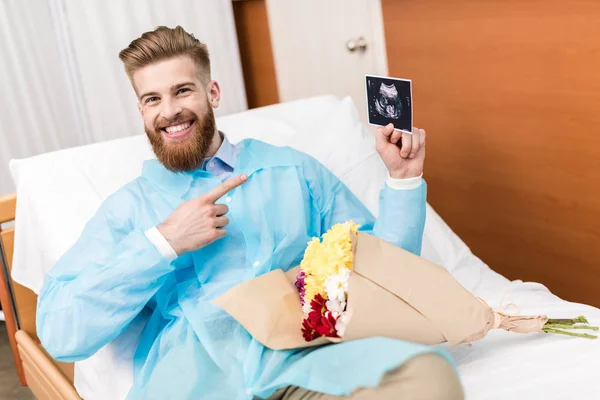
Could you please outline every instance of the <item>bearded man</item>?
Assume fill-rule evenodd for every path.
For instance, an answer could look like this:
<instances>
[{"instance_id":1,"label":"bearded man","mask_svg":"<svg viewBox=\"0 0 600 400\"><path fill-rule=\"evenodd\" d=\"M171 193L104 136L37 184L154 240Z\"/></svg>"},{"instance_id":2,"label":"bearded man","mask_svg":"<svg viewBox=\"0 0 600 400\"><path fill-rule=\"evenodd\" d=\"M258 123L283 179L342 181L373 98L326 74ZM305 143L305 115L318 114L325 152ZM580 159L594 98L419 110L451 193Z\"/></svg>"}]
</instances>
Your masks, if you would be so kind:
<instances>
[{"instance_id":1,"label":"bearded man","mask_svg":"<svg viewBox=\"0 0 600 400\"><path fill-rule=\"evenodd\" d=\"M68 362L86 359L123 332L142 311L149 315L134 358L134 380L128 399L341 399L462 399L461 386L447 355L433 348L386 338L371 338L322 347L289 351L273 351L253 339L243 327L211 301L237 284L277 268L286 270L300 263L307 241L329 229L332 225L352 219L366 231L419 255L425 222L426 187L422 174L425 152L425 131L414 128L414 134L402 136L390 126L377 129L377 149L390 174L380 196L380 215L377 221L340 180L312 157L287 147L277 147L252 139L233 144L216 127L213 109L219 106L221 89L211 76L208 48L181 28L160 27L137 38L119 54L138 99L138 108L157 159L144 162L142 174L106 199L79 238L48 274L38 300L37 327L42 346L57 360Z\"/></svg>"}]
</instances>

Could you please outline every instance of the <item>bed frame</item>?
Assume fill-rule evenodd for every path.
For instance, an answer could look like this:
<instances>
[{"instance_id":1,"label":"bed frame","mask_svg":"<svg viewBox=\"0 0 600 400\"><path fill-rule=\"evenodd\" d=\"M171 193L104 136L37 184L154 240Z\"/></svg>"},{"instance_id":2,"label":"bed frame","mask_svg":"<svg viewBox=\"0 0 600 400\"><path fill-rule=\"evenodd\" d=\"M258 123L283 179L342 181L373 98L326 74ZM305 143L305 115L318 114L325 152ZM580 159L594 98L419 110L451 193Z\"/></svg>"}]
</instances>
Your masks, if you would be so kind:
<instances>
[{"instance_id":1,"label":"bed frame","mask_svg":"<svg viewBox=\"0 0 600 400\"><path fill-rule=\"evenodd\" d=\"M35 396L41 400L82 400L73 385L74 365L56 362L42 347L36 334L35 317L37 301L37 297L33 291L13 281L10 275L11 269L14 244L14 228L7 228L3 230L0 225L0 303L4 312L9 339L17 371L22 386L28 386ZM0 196L0 224L15 221L16 195Z\"/></svg>"}]
</instances>

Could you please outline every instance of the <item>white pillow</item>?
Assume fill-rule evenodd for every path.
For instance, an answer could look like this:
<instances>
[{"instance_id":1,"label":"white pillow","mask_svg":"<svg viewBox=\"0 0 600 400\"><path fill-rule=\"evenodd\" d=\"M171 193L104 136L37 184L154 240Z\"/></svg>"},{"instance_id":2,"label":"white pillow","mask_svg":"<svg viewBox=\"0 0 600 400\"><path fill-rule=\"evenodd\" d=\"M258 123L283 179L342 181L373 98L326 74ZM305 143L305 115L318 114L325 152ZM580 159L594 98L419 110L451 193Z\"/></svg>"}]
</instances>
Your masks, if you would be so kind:
<instances>
[{"instance_id":1,"label":"white pillow","mask_svg":"<svg viewBox=\"0 0 600 400\"><path fill-rule=\"evenodd\" d=\"M287 123L279 121L275 119L256 115L242 113L218 118L217 123L218 129L226 134L229 140L233 143L237 143L243 139L250 138L260 140L278 146L284 146L291 136L296 133L295 127Z\"/></svg>"},{"instance_id":2,"label":"white pillow","mask_svg":"<svg viewBox=\"0 0 600 400\"><path fill-rule=\"evenodd\" d=\"M335 174L367 207L376 216L378 211L378 198L379 192L383 187L387 174L385 166L375 149L375 139L373 135L361 121L357 110L351 98L347 96L327 112L314 119L289 140L287 144L314 157Z\"/></svg>"},{"instance_id":3,"label":"white pillow","mask_svg":"<svg viewBox=\"0 0 600 400\"><path fill-rule=\"evenodd\" d=\"M238 114L250 115L267 118L281 122L293 127L297 130L301 130L305 126L312 123L313 120L321 118L321 116L326 115L340 103L340 99L332 95L320 96L296 100L272 105L254 109Z\"/></svg>"},{"instance_id":4,"label":"white pillow","mask_svg":"<svg viewBox=\"0 0 600 400\"><path fill-rule=\"evenodd\" d=\"M290 146L309 154L316 158L337 175L341 177L370 155L375 152L374 139L361 122L357 111L350 97L346 97L325 114L320 115L307 124L287 142Z\"/></svg>"}]
</instances>

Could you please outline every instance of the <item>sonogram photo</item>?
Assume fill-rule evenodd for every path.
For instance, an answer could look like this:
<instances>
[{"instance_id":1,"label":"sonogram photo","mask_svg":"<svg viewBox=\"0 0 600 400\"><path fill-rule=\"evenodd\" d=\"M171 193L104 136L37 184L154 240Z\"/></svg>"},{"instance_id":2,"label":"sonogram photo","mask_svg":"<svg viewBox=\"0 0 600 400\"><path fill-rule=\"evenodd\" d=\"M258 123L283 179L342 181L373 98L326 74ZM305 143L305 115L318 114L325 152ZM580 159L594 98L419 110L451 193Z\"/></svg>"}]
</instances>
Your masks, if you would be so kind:
<instances>
[{"instance_id":1,"label":"sonogram photo","mask_svg":"<svg viewBox=\"0 0 600 400\"><path fill-rule=\"evenodd\" d=\"M372 76L367 75L366 80L367 100L369 123L373 125L383 126L392 123L397 130L412 133L412 96L411 81L402 79Z\"/></svg>"}]
</instances>

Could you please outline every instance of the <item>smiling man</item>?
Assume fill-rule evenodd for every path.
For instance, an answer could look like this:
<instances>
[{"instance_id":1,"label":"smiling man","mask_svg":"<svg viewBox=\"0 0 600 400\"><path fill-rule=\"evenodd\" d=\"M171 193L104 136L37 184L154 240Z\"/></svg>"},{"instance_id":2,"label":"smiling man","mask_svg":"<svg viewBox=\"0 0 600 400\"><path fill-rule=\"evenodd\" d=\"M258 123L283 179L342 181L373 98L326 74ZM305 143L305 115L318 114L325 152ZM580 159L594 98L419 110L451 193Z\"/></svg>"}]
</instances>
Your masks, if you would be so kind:
<instances>
[{"instance_id":1,"label":"smiling man","mask_svg":"<svg viewBox=\"0 0 600 400\"><path fill-rule=\"evenodd\" d=\"M287 147L278 148L252 139L233 144L216 127L213 109L219 106L221 90L211 77L207 47L182 29L161 27L135 40L119 54L139 101L138 105L149 140L158 159L144 162L142 175L107 198L77 240L47 276L38 300L37 327L42 344L56 360L68 362L86 359L119 335L141 312L148 316L134 359L134 382L128 397L132 399L337 399L343 396L353 399L462 399L461 385L445 354L433 348L384 338L372 338L295 351L272 351L254 340L244 328L211 301L233 286L274 269L288 269L298 264L308 241L339 222L353 219L366 231L419 255L425 222L426 186L421 176L425 155L425 131L415 128L413 135L402 136L391 127L377 129L377 149L390 174L380 196L380 216L376 221L349 189L312 157Z\"/></svg>"},{"instance_id":2,"label":"smiling man","mask_svg":"<svg viewBox=\"0 0 600 400\"><path fill-rule=\"evenodd\" d=\"M139 99L138 107L144 119L146 133L158 158L167 169L176 172L184 172L197 169L207 154L215 154L221 143L221 139L217 133L213 111L213 107L218 107L220 92L217 82L210 80L210 66L207 49L203 46L199 46L196 51L194 64L191 54L186 62L171 62L174 60L163 60L156 63L150 68L145 68L146 60L139 60L131 49L126 49L121 52L121 58L126 62L126 70L132 82ZM150 53L155 49L143 48ZM149 57L160 59L157 54ZM144 46L144 42L140 42L140 46Z\"/></svg>"}]
</instances>

